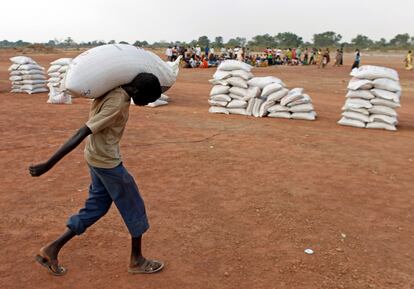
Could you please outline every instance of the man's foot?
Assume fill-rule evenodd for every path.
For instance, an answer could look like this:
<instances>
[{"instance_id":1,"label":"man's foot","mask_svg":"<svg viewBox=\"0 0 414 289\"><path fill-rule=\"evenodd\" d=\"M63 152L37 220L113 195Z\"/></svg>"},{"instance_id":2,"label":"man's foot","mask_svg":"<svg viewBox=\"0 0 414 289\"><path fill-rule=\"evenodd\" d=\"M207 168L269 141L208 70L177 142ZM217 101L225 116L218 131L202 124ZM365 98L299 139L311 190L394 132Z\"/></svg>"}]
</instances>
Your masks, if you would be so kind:
<instances>
[{"instance_id":1,"label":"man's foot","mask_svg":"<svg viewBox=\"0 0 414 289\"><path fill-rule=\"evenodd\" d=\"M54 251L53 247L46 246L48 247L45 247L41 248L39 254L35 256L35 260L41 265L47 268L50 273L56 276L60 276L65 275L67 271L64 267L59 265L57 258L57 254Z\"/></svg>"},{"instance_id":2,"label":"man's foot","mask_svg":"<svg viewBox=\"0 0 414 289\"><path fill-rule=\"evenodd\" d=\"M150 274L154 273L159 272L164 268L164 263L160 261L154 260L145 259L144 257L141 257L137 260L132 260L130 265L128 269L128 272L132 274Z\"/></svg>"}]
</instances>

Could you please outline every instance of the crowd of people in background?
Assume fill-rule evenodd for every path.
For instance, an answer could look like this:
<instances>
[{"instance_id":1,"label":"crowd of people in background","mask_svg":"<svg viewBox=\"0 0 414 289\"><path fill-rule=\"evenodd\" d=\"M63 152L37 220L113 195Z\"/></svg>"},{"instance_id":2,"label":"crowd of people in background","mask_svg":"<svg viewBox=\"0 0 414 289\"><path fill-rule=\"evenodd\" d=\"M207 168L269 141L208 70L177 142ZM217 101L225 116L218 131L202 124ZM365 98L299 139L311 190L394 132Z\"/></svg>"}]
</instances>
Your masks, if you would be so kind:
<instances>
[{"instance_id":1,"label":"crowd of people in background","mask_svg":"<svg viewBox=\"0 0 414 289\"><path fill-rule=\"evenodd\" d=\"M267 47L263 52L251 52L248 47L222 48L218 51L207 46L203 49L198 45L194 47L184 47L176 46L167 48L165 53L168 61L174 61L179 55L183 55L184 68L202 68L217 67L222 61L230 59L236 59L244 62L256 67L264 67L276 65L287 65L291 66L302 65L314 65L322 69L326 67L332 62L334 67L339 67L343 65L343 56L344 52L342 47L336 50L332 60L329 48L322 49L320 48L292 48L284 49ZM361 52L356 48L352 68L358 68L361 62ZM410 50L405 60L407 70L412 68L412 55Z\"/></svg>"}]
</instances>

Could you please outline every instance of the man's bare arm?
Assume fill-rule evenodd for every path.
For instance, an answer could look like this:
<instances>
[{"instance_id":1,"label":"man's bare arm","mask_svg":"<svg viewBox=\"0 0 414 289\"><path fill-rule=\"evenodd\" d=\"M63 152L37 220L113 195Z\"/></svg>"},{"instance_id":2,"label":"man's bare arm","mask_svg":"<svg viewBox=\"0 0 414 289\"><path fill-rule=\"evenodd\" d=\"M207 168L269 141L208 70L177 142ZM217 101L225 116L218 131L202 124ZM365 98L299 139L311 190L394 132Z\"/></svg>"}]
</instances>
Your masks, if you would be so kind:
<instances>
[{"instance_id":1,"label":"man's bare arm","mask_svg":"<svg viewBox=\"0 0 414 289\"><path fill-rule=\"evenodd\" d=\"M59 149L47 162L34 165L30 165L29 170L30 174L34 177L40 176L45 173L49 170L66 155L78 146L88 135L92 134L92 132L86 125L81 128L65 143Z\"/></svg>"}]
</instances>

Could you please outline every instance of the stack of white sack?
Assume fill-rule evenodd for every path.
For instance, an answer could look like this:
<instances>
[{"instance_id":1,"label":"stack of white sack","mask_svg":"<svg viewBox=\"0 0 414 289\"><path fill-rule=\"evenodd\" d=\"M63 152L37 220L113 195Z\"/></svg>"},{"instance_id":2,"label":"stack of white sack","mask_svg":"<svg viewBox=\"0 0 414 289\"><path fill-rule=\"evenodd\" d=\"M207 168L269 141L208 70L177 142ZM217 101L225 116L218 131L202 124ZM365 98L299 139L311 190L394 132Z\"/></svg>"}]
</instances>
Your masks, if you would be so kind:
<instances>
[{"instance_id":1,"label":"stack of white sack","mask_svg":"<svg viewBox=\"0 0 414 289\"><path fill-rule=\"evenodd\" d=\"M9 79L12 83L12 93L26 93L30 94L46 92L49 90L46 87L46 78L44 68L37 64L34 60L29 57L23 56L17 56L9 59L13 63L8 70L10 74L10 78Z\"/></svg>"},{"instance_id":2,"label":"stack of white sack","mask_svg":"<svg viewBox=\"0 0 414 289\"><path fill-rule=\"evenodd\" d=\"M238 114L241 115L252 115L252 108L256 97L260 96L261 90L257 87L249 86L248 82L253 76L251 72L252 67L246 63L234 60L228 60L221 63L213 77L209 82L214 85L210 93L210 97L208 101L211 106L209 110L210 113Z\"/></svg>"},{"instance_id":3,"label":"stack of white sack","mask_svg":"<svg viewBox=\"0 0 414 289\"><path fill-rule=\"evenodd\" d=\"M254 87L260 90L260 94L256 97L249 103L248 112L252 115L256 117L264 117L268 115L268 109L276 104L283 97L288 93L288 89L285 88L285 84L280 79L275 77L270 76L268 77L255 77L248 81L248 85L252 88Z\"/></svg>"},{"instance_id":4,"label":"stack of white sack","mask_svg":"<svg viewBox=\"0 0 414 289\"><path fill-rule=\"evenodd\" d=\"M274 100L274 105L267 108L268 113L268 117L281 118L293 119L304 120L315 120L317 116L313 106L311 97L305 93L303 88L295 88L290 91L285 88L277 93L268 97Z\"/></svg>"},{"instance_id":5,"label":"stack of white sack","mask_svg":"<svg viewBox=\"0 0 414 289\"><path fill-rule=\"evenodd\" d=\"M73 59L66 74L63 88L67 90L72 94L76 96L81 96L89 98L97 98L114 89L122 85L130 83L139 73L150 73L154 75L158 78L163 93L169 89L175 82L179 71L180 56L175 62L165 62L155 54L149 51L125 44L108 44L89 49Z\"/></svg>"},{"instance_id":6,"label":"stack of white sack","mask_svg":"<svg viewBox=\"0 0 414 289\"><path fill-rule=\"evenodd\" d=\"M51 62L51 65L47 71L49 77L47 86L49 87L49 96L48 103L57 104L72 104L72 96L68 92L64 91L61 87L64 82L64 79L67 71L72 60L71 58L61 58Z\"/></svg>"},{"instance_id":7,"label":"stack of white sack","mask_svg":"<svg viewBox=\"0 0 414 289\"><path fill-rule=\"evenodd\" d=\"M347 99L343 108L342 118L337 123L341 125L350 126L361 128L383 129L393 131L395 131L398 123L398 115L395 109L400 107L401 87L399 83L399 78L398 73L394 70L386 67L372 66L366 65L354 70L350 73L353 78L349 81Z\"/></svg>"}]
</instances>

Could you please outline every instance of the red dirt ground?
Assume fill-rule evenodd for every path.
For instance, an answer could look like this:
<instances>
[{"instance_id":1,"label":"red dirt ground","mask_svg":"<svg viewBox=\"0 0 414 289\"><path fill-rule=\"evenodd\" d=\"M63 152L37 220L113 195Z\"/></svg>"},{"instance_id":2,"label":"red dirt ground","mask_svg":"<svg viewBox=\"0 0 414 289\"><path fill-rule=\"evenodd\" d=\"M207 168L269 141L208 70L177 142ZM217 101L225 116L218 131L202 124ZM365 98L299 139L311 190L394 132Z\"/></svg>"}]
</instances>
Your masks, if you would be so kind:
<instances>
[{"instance_id":1,"label":"red dirt ground","mask_svg":"<svg viewBox=\"0 0 414 289\"><path fill-rule=\"evenodd\" d=\"M166 270L157 275L133 276L127 273L130 244L129 236L115 207L101 220L81 236L76 238L63 249L59 261L69 269L67 276L58 278L50 275L33 260L38 249L59 235L65 228L66 219L81 207L87 195L89 176L83 157L83 145L69 155L51 171L39 178L32 178L27 171L29 164L44 161L87 120L90 101L76 98L73 105L46 105L47 95L10 94L7 70L12 52L3 50L0 54L0 121L1 129L0 150L1 165L0 210L0 288L98 288L102 289L157 288L167 289L352 288L414 289L414 83L414 73L402 69L402 55L363 56L362 62L390 66L398 69L404 91L398 133L337 126L349 76L350 55L346 60L347 67L320 70L315 67L277 67L254 69L256 76L274 75L283 79L290 88L303 87L312 97L319 116L316 122L208 114L207 98L211 87L207 81L215 70L182 70L176 85L167 93L172 99L170 105L156 109L131 107L130 119L121 147L125 165L136 178L147 206L151 228L144 238L144 256L166 260ZM50 61L69 54L30 55L47 68ZM315 255L305 255L305 248L313 248Z\"/></svg>"}]
</instances>

